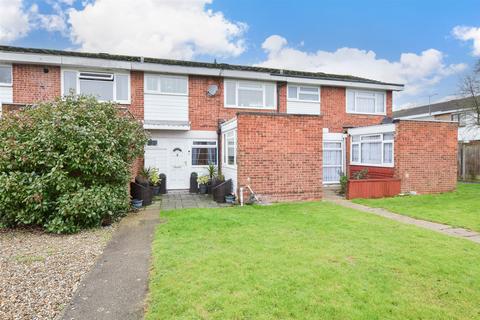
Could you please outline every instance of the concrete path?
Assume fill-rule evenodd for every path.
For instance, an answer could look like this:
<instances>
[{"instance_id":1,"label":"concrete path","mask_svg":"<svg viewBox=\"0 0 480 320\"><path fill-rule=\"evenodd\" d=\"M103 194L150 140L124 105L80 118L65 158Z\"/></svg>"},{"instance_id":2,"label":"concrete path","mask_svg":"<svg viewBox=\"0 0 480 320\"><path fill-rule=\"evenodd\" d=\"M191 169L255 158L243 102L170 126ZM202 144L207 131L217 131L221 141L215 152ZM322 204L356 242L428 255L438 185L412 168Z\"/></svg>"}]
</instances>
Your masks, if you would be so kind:
<instances>
[{"instance_id":1,"label":"concrete path","mask_svg":"<svg viewBox=\"0 0 480 320\"><path fill-rule=\"evenodd\" d=\"M186 190L177 190L175 191L168 191L168 193L161 196L162 200L161 209L164 210L168 210L188 208L210 208L230 206L229 204L217 203L213 200L211 195L190 193Z\"/></svg>"},{"instance_id":2,"label":"concrete path","mask_svg":"<svg viewBox=\"0 0 480 320\"><path fill-rule=\"evenodd\" d=\"M147 293L152 241L154 229L159 220L160 204L156 203L146 209L130 215L122 220L118 229L100 257L93 269L80 284L71 302L66 308L62 319L86 319L91 320L100 319L104 320L115 319L127 320L132 319L142 319L144 314L144 301Z\"/></svg>"},{"instance_id":3,"label":"concrete path","mask_svg":"<svg viewBox=\"0 0 480 320\"><path fill-rule=\"evenodd\" d=\"M461 228L455 228L451 226L443 224L417 219L399 214L393 213L387 210L380 208L374 208L354 203L338 196L334 196L330 194L325 195L325 200L342 206L373 214L404 223L413 225L430 230L447 235L464 239L478 243L480 243L480 234L473 231Z\"/></svg>"}]
</instances>

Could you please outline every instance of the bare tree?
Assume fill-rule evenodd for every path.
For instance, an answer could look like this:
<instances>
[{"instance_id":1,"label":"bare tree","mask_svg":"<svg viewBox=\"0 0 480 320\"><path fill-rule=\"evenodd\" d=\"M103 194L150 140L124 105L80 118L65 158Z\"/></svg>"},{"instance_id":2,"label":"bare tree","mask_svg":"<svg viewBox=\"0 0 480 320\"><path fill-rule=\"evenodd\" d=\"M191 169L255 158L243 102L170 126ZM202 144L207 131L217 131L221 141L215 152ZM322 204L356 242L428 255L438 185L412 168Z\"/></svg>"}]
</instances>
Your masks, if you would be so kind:
<instances>
[{"instance_id":1,"label":"bare tree","mask_svg":"<svg viewBox=\"0 0 480 320\"><path fill-rule=\"evenodd\" d=\"M465 76L461 81L459 87L459 91L460 95L468 99L462 102L462 106L461 107L465 109L465 124L468 126L472 126L472 125L476 127L480 126L480 59L476 65L473 72Z\"/></svg>"}]
</instances>

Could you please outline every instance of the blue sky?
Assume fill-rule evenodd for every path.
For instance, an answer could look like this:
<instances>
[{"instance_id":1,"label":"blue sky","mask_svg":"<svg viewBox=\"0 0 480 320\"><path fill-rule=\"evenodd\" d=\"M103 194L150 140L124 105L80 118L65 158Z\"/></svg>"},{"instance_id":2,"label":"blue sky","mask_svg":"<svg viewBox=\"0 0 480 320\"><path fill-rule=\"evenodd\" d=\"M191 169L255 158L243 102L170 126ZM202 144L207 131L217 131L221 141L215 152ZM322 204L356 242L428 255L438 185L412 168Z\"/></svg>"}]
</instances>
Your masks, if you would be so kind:
<instances>
[{"instance_id":1,"label":"blue sky","mask_svg":"<svg viewBox=\"0 0 480 320\"><path fill-rule=\"evenodd\" d=\"M5 19L0 20L0 44L22 46L132 54L194 60L211 61L215 58L219 61L242 64L251 64L357 75L392 82L405 82L407 90L395 97L395 105L401 107L425 104L428 100L427 95L437 93L431 100L443 100L456 95L458 80L468 72L480 57L480 1L317 1L189 0L167 1L141 0L134 1L122 0L0 0L0 12L8 12L14 23Z\"/></svg>"}]
</instances>

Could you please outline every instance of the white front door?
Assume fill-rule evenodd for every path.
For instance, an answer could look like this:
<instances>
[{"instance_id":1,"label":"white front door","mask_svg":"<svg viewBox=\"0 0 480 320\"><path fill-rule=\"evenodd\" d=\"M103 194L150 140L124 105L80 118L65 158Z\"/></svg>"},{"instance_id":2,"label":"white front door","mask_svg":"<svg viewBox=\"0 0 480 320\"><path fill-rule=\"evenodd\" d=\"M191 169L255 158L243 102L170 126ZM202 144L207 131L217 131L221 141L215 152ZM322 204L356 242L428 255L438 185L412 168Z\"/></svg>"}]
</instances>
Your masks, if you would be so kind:
<instances>
[{"instance_id":1,"label":"white front door","mask_svg":"<svg viewBox=\"0 0 480 320\"><path fill-rule=\"evenodd\" d=\"M169 172L167 175L167 189L187 189L189 186L189 178L188 162L189 158L188 157L190 150L189 146L184 143L170 143L169 154Z\"/></svg>"},{"instance_id":2,"label":"white front door","mask_svg":"<svg viewBox=\"0 0 480 320\"><path fill-rule=\"evenodd\" d=\"M323 142L323 183L328 184L334 184L340 182L340 177L343 171L343 140L328 140Z\"/></svg>"}]
</instances>

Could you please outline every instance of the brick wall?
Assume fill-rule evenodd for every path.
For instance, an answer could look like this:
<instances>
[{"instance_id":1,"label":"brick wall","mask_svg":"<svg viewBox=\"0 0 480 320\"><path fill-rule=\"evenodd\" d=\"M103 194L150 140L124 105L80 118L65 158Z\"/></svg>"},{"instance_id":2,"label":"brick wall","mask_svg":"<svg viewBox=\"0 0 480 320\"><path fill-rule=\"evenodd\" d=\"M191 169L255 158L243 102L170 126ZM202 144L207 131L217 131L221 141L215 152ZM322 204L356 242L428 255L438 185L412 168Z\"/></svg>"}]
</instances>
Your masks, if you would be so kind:
<instances>
[{"instance_id":1,"label":"brick wall","mask_svg":"<svg viewBox=\"0 0 480 320\"><path fill-rule=\"evenodd\" d=\"M12 68L13 78L13 102L20 104L31 104L44 101L50 101L60 96L61 92L60 67L56 66L28 65L14 64Z\"/></svg>"},{"instance_id":2,"label":"brick wall","mask_svg":"<svg viewBox=\"0 0 480 320\"><path fill-rule=\"evenodd\" d=\"M131 71L130 77L131 81L131 103L128 107L129 111L138 119L143 120L144 118L144 73L140 71Z\"/></svg>"},{"instance_id":3,"label":"brick wall","mask_svg":"<svg viewBox=\"0 0 480 320\"><path fill-rule=\"evenodd\" d=\"M395 144L394 148L395 158L395 176L401 179L401 192L404 193L414 191L420 194L427 193L436 193L450 191L455 189L457 180L457 123L402 120L396 123Z\"/></svg>"},{"instance_id":4,"label":"brick wall","mask_svg":"<svg viewBox=\"0 0 480 320\"><path fill-rule=\"evenodd\" d=\"M350 114L346 112L346 89L339 87L333 87L321 86L321 113L324 119L324 127L329 128L330 132L342 132L342 127L354 127L380 124L384 116ZM392 91L387 91L386 103L387 109L387 116L392 117Z\"/></svg>"},{"instance_id":5,"label":"brick wall","mask_svg":"<svg viewBox=\"0 0 480 320\"><path fill-rule=\"evenodd\" d=\"M238 116L237 168L238 186L244 186L249 184L260 197L267 201L288 201L321 199L322 192L322 117L320 116L254 113L240 112Z\"/></svg>"}]
</instances>

